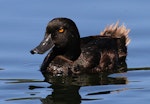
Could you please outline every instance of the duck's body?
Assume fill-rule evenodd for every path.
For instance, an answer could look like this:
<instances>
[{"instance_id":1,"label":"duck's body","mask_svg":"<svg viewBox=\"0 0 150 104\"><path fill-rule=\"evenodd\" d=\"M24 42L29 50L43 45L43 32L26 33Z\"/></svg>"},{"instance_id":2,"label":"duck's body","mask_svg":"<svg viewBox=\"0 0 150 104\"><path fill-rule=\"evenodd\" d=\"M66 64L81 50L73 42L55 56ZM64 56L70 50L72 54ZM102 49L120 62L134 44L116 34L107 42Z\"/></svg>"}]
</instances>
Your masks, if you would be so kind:
<instances>
[{"instance_id":1,"label":"duck's body","mask_svg":"<svg viewBox=\"0 0 150 104\"><path fill-rule=\"evenodd\" d=\"M101 35L85 37L81 38L80 37L78 30L75 24L72 20L65 18L56 18L49 22L49 23L46 29L46 33L44 39L38 47L31 51L31 53L42 53L53 47L44 60L40 70L43 72L50 73L54 75L58 74L67 75L71 74L92 73L107 72L111 72L118 69L120 66L125 64L126 54L127 56L127 50L126 46L129 42L129 38L127 37L129 32L124 26L120 27L118 27L118 22L116 25L112 25L106 28L101 34Z\"/></svg>"}]
</instances>

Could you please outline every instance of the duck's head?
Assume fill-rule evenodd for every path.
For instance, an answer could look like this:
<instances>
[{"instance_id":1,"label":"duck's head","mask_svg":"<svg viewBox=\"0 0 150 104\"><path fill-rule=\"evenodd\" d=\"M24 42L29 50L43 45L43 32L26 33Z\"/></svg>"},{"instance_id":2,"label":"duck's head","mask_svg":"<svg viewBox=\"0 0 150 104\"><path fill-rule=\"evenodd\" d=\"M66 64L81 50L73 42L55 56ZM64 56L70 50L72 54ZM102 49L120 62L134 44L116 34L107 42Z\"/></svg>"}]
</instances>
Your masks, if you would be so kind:
<instances>
[{"instance_id":1,"label":"duck's head","mask_svg":"<svg viewBox=\"0 0 150 104\"><path fill-rule=\"evenodd\" d=\"M33 54L42 54L48 50L52 48L52 49L56 50L58 54L63 55L72 60L75 60L80 54L80 36L77 28L74 22L71 20L67 18L55 18L49 22L46 28L46 30L44 38L40 44L37 47L30 51Z\"/></svg>"}]
</instances>

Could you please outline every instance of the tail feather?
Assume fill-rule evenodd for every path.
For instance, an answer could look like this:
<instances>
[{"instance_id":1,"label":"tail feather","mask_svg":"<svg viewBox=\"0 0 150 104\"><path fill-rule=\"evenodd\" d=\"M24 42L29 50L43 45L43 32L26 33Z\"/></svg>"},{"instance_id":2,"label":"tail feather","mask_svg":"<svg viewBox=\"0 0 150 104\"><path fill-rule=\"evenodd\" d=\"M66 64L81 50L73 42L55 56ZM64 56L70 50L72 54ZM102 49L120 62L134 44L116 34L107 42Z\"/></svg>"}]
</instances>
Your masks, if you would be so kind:
<instances>
[{"instance_id":1,"label":"tail feather","mask_svg":"<svg viewBox=\"0 0 150 104\"><path fill-rule=\"evenodd\" d=\"M100 33L101 36L110 36L114 38L120 38L125 37L125 45L127 46L130 42L130 37L129 39L128 35L130 31L130 29L128 29L123 25L119 26L119 21L117 21L116 24L112 24L106 27L103 32Z\"/></svg>"}]
</instances>

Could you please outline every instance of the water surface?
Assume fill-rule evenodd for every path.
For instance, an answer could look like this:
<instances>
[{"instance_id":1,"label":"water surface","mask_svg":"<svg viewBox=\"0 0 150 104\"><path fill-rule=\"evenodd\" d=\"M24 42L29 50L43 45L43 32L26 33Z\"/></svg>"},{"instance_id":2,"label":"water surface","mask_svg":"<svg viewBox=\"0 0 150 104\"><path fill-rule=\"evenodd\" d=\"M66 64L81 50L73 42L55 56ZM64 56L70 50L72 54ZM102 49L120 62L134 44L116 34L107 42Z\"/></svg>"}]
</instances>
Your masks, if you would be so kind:
<instances>
[{"instance_id":1,"label":"water surface","mask_svg":"<svg viewBox=\"0 0 150 104\"><path fill-rule=\"evenodd\" d=\"M80 0L72 1L67 0L61 1L56 0L54 1L44 0L46 1L34 0L27 1L23 0L0 0L0 70L0 104L32 104L67 103L69 102L77 104L79 103L88 104L95 104L104 103L111 104L112 102L118 104L134 104L132 103L141 104L149 104L150 98L149 89L150 83L150 62L149 64L150 57L149 52L150 54L150 43L149 39L150 29L149 31L150 23L149 19L150 17L150 13L148 12L150 9L150 1L146 0L142 1L131 0L121 1L117 0L111 1L107 0L103 1L96 0L84 1L86 0L78 1ZM128 53L127 62L129 71L122 73L116 73L108 75L93 76L89 76L85 75L74 78L52 78L47 82L44 81L44 76L40 73L39 69L42 62L46 54L42 55L30 55L29 51L37 45L42 40L45 30L45 28L49 20L50 20L56 17L66 17L70 18L75 21L79 29L81 37L91 35L99 34L104 28L106 26L119 20L121 25L122 22L129 28L131 29L130 36L131 40L132 40L128 47ZM56 83L50 83L51 81ZM59 81L62 84L58 84Z\"/></svg>"}]
</instances>

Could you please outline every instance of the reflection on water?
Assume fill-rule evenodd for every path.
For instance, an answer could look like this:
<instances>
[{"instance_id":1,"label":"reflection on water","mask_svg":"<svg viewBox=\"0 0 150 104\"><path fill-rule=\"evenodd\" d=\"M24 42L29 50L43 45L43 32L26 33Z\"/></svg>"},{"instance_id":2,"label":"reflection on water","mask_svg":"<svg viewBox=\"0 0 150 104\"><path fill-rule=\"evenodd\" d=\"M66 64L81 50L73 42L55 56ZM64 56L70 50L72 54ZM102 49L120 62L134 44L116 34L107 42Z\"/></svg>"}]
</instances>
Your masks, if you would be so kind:
<instances>
[{"instance_id":1,"label":"reflection on water","mask_svg":"<svg viewBox=\"0 0 150 104\"><path fill-rule=\"evenodd\" d=\"M103 85L110 85L126 84L127 82L127 81L126 77L119 77L115 78L109 77L107 76L109 75L104 73L100 75L87 75L87 74L75 76L52 76L48 74L43 74L44 78L45 76L45 81L51 84L51 86L50 88L54 89L53 90L52 94L49 95L45 98L41 100L43 104L60 104L58 103L65 104L80 104L82 99L87 101L90 100L101 100L99 99L91 99L93 98L86 99L82 98L79 93L80 87L86 86ZM104 91L102 92L90 93L86 95L108 94L112 92L113 91Z\"/></svg>"},{"instance_id":2,"label":"reflection on water","mask_svg":"<svg viewBox=\"0 0 150 104\"><path fill-rule=\"evenodd\" d=\"M81 102L81 97L79 93L80 86L76 86L72 85L68 86L54 85L52 83L51 89L52 87L53 91L52 94L47 96L46 98L42 99L41 100L43 104L80 104Z\"/></svg>"},{"instance_id":3,"label":"reflection on water","mask_svg":"<svg viewBox=\"0 0 150 104\"><path fill-rule=\"evenodd\" d=\"M75 76L52 76L48 74L44 74L42 73L45 79L43 81L31 79L0 79L0 81L9 84L9 85L4 88L1 87L1 89L8 90L12 89L13 96L9 96L4 100L11 103L16 101L22 104L23 104L24 101L28 101L31 103L36 101L37 103L42 102L42 104L79 104L82 102L95 101L104 100L103 97L105 95L110 95L114 93L124 92L130 90L140 90L144 89L138 86L134 87L116 87L119 86L128 85L130 81L131 84L139 81L134 81L127 79L131 77L127 77L126 75L133 72L147 70L149 72L150 68L146 67L148 68L129 68L127 72L123 72L111 74L105 74L105 73L98 75L87 75L87 74ZM91 87L88 88L90 88L86 93L84 97L83 95L84 91L79 90L81 89L89 86L101 87L96 90ZM18 88L21 92L23 88L23 92L27 94L20 95L22 96L15 95L16 90L18 90ZM45 96L45 97L41 94L46 91ZM103 86L107 87L105 88L107 89L103 89ZM45 82L47 83L45 86ZM111 86L114 85L116 86Z\"/></svg>"},{"instance_id":4,"label":"reflection on water","mask_svg":"<svg viewBox=\"0 0 150 104\"><path fill-rule=\"evenodd\" d=\"M97 85L101 85L116 84L125 84L126 82L126 78L122 77L124 78L120 77L122 78L112 78L107 76L110 74L106 74L104 73L99 75L95 74L93 75L89 75L85 74L77 76L67 76L69 77L65 76L52 76L46 73L44 74L43 74L45 78L45 81L51 84L57 85L70 86L68 85L83 86Z\"/></svg>"},{"instance_id":5,"label":"reflection on water","mask_svg":"<svg viewBox=\"0 0 150 104\"><path fill-rule=\"evenodd\" d=\"M47 74L43 74L44 78L45 76L45 81L51 84L50 88L54 89L53 90L53 92L45 97L46 98L41 99L41 102L44 104L71 104L79 104L83 101L104 100L101 98L92 98L89 96L95 96L99 95L110 94L116 92L118 93L124 91L131 89L140 89L138 88L125 88L111 89L105 90L100 91L100 89L96 92L87 92L86 96L90 98L85 98L80 95L80 88L84 87L85 86L94 86L111 85L123 85L128 84L128 80L126 76L123 76L120 74L126 74L122 72L119 73L115 73L121 75L120 77L110 77L109 74L93 75L88 75L72 76L68 77L62 76L51 76ZM132 69L128 69L128 71L145 70L150 70L150 68L131 68Z\"/></svg>"}]
</instances>

